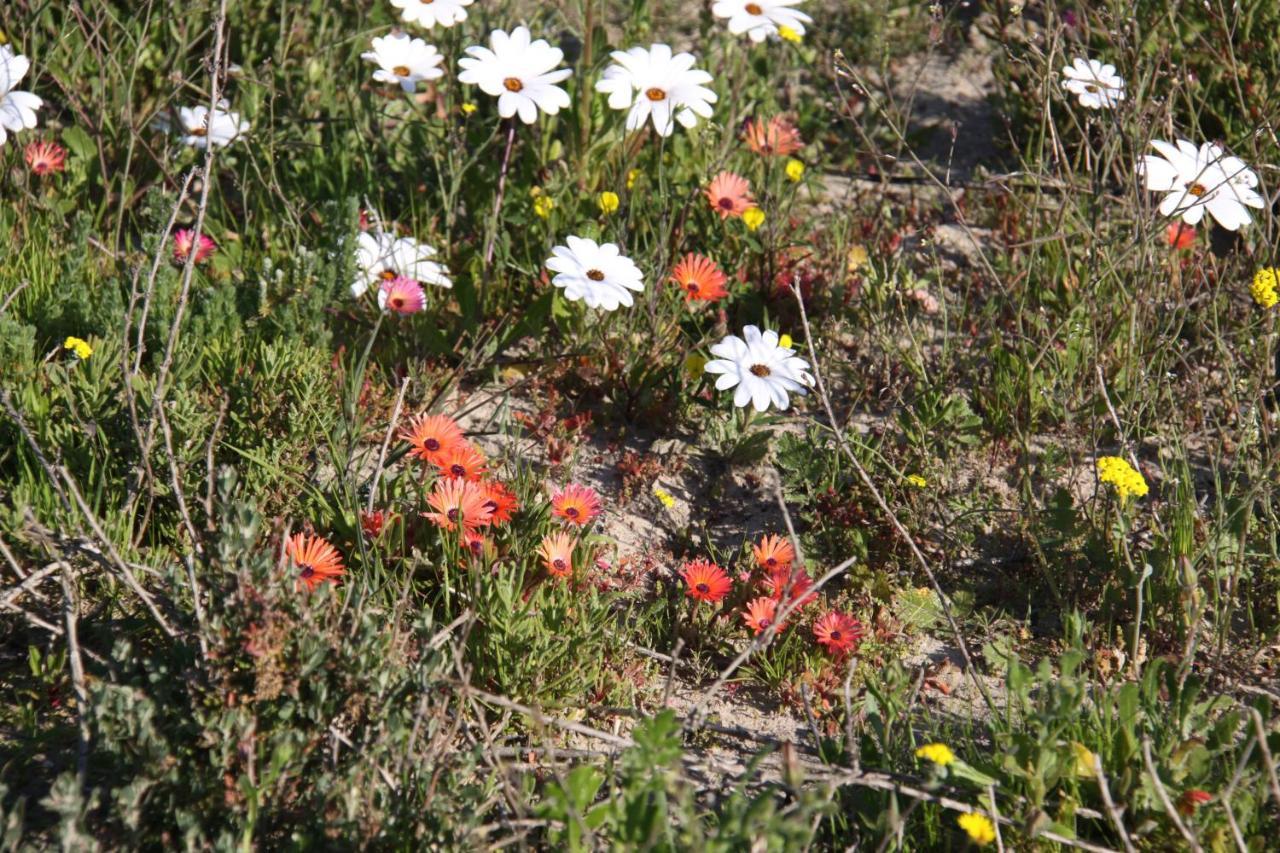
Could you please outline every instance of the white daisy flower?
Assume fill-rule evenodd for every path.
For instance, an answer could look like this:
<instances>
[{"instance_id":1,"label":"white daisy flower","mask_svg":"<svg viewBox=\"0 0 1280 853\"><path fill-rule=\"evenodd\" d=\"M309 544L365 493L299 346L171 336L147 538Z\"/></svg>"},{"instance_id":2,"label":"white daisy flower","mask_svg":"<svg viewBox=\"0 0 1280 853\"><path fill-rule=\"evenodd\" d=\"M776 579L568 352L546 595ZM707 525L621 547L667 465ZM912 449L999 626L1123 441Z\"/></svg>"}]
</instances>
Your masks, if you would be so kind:
<instances>
[{"instance_id":1,"label":"white daisy flower","mask_svg":"<svg viewBox=\"0 0 1280 853\"><path fill-rule=\"evenodd\" d=\"M731 334L709 350L716 358L706 363L705 372L720 375L715 384L717 391L737 387L734 397L734 406L745 407L749 402L757 412L764 412L771 403L781 411L789 407L789 393L805 394L807 387L813 384L808 362L796 356L792 348L780 346L778 333L771 331L762 332L754 324L743 329L743 339Z\"/></svg>"},{"instance_id":2,"label":"white daisy flower","mask_svg":"<svg viewBox=\"0 0 1280 853\"><path fill-rule=\"evenodd\" d=\"M453 287L447 268L431 259L438 253L433 247L410 238L402 238L390 233L378 231L368 231L358 234L356 250L357 276L351 286L352 295L358 299L372 286L403 277L424 284L431 284L446 288Z\"/></svg>"},{"instance_id":3,"label":"white daisy flower","mask_svg":"<svg viewBox=\"0 0 1280 853\"><path fill-rule=\"evenodd\" d=\"M1178 216L1187 224L1196 225L1206 212L1224 229L1234 231L1252 222L1247 207L1265 208L1265 201L1254 189L1258 184L1258 176L1239 158L1227 155L1220 147L1212 143L1204 143L1198 148L1188 140L1178 140L1175 144L1154 139L1151 144L1161 156L1144 155L1137 167L1138 173L1143 176L1148 190L1167 193L1159 206L1160 213L1166 216Z\"/></svg>"},{"instance_id":4,"label":"white daisy flower","mask_svg":"<svg viewBox=\"0 0 1280 853\"><path fill-rule=\"evenodd\" d=\"M398 83L406 93L412 93L419 81L436 79L444 75L440 66L444 58L435 47L418 38L410 38L407 34L394 33L384 37L376 37L371 40L373 50L362 54L362 59L376 63L380 66L373 74L374 80L385 83Z\"/></svg>"},{"instance_id":5,"label":"white daisy flower","mask_svg":"<svg viewBox=\"0 0 1280 853\"><path fill-rule=\"evenodd\" d=\"M223 99L211 113L207 107L202 105L193 108L183 107L179 109L179 121L183 135L182 140L184 144L203 149L210 145L216 148L225 146L250 130L249 122L242 120L237 113L227 111L227 102Z\"/></svg>"},{"instance_id":6,"label":"white daisy flower","mask_svg":"<svg viewBox=\"0 0 1280 853\"><path fill-rule=\"evenodd\" d=\"M544 266L558 274L551 280L555 286L564 289L565 297L571 301L583 300L588 307L614 311L621 305L633 306L633 297L629 291L642 292L644 288L643 275L634 262L621 254L618 246L612 243L598 244L594 240L572 236L567 239L567 246L556 246Z\"/></svg>"},{"instance_id":7,"label":"white daisy flower","mask_svg":"<svg viewBox=\"0 0 1280 853\"><path fill-rule=\"evenodd\" d=\"M685 52L674 55L667 44L654 44L648 48L634 47L624 52L618 51L611 54L615 64L608 66L596 86L597 91L608 93L608 105L615 110L630 109L626 124L627 131L640 129L651 116L655 130L662 136L670 136L676 120L688 129L696 124L698 116L709 118L718 95L704 85L711 82L712 76L705 71L692 68L696 60L692 54Z\"/></svg>"},{"instance_id":8,"label":"white daisy flower","mask_svg":"<svg viewBox=\"0 0 1280 853\"><path fill-rule=\"evenodd\" d=\"M1108 64L1103 64L1097 60L1076 57L1071 65L1062 69L1063 78L1062 85L1068 92L1077 95L1079 103L1088 109L1112 108L1125 98L1125 82L1116 72L1115 66Z\"/></svg>"},{"instance_id":9,"label":"white daisy flower","mask_svg":"<svg viewBox=\"0 0 1280 853\"><path fill-rule=\"evenodd\" d=\"M809 16L791 7L799 5L804 0L717 0L711 10L716 17L728 19L728 30L735 35L747 34L752 41L759 43L771 36L778 36L779 27L787 27L802 37L805 31L804 24L813 21Z\"/></svg>"},{"instance_id":10,"label":"white daisy flower","mask_svg":"<svg viewBox=\"0 0 1280 853\"><path fill-rule=\"evenodd\" d=\"M402 20L420 25L426 29L438 25L448 28L466 19L468 14L466 9L474 0L391 0L391 6L402 10Z\"/></svg>"},{"instance_id":11,"label":"white daisy flower","mask_svg":"<svg viewBox=\"0 0 1280 853\"><path fill-rule=\"evenodd\" d=\"M29 58L17 53L9 45L0 45L0 146L4 145L10 131L15 133L19 131L36 127L37 123L36 111L42 107L43 101L40 97L25 91L18 91L14 88L26 74L30 66Z\"/></svg>"},{"instance_id":12,"label":"white daisy flower","mask_svg":"<svg viewBox=\"0 0 1280 853\"><path fill-rule=\"evenodd\" d=\"M464 69L458 78L460 82L478 85L486 94L497 96L500 117L508 118L518 113L521 120L527 124L535 123L539 109L551 116L571 104L566 90L554 85L572 75L569 68L556 68L563 60L563 52L543 39L531 40L530 30L519 25L510 34L497 28L490 33L489 48L477 45L466 48L467 56L459 60L459 66Z\"/></svg>"}]
</instances>

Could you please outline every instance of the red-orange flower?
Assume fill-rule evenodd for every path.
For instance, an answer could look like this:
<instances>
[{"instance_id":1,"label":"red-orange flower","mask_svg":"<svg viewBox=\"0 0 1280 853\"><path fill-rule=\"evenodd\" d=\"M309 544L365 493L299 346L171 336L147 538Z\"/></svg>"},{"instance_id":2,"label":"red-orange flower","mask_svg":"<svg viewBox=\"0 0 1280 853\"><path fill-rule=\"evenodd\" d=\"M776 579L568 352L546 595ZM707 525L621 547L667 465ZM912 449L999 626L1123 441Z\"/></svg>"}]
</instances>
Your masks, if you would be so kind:
<instances>
[{"instance_id":1,"label":"red-orange flower","mask_svg":"<svg viewBox=\"0 0 1280 853\"><path fill-rule=\"evenodd\" d=\"M460 478L442 478L436 482L433 492L428 497L428 505L436 511L421 514L445 530L454 530L460 527L472 529L489 524L492 517L492 511L487 503L485 493L476 483Z\"/></svg>"},{"instance_id":2,"label":"red-orange flower","mask_svg":"<svg viewBox=\"0 0 1280 853\"><path fill-rule=\"evenodd\" d=\"M732 582L728 575L716 564L703 560L695 560L686 563L680 573L687 586L687 596L702 601L719 602L728 594L732 587Z\"/></svg>"},{"instance_id":3,"label":"red-orange flower","mask_svg":"<svg viewBox=\"0 0 1280 853\"><path fill-rule=\"evenodd\" d=\"M1179 221L1168 224L1166 232L1166 237L1169 247L1174 250L1188 249L1194 244L1196 236L1195 227Z\"/></svg>"},{"instance_id":4,"label":"red-orange flower","mask_svg":"<svg viewBox=\"0 0 1280 853\"><path fill-rule=\"evenodd\" d=\"M470 443L463 441L443 453L437 455L432 461L437 467L442 477L477 482L481 480L487 472L487 462L485 456Z\"/></svg>"},{"instance_id":5,"label":"red-orange flower","mask_svg":"<svg viewBox=\"0 0 1280 853\"><path fill-rule=\"evenodd\" d=\"M600 499L596 492L589 487L576 484L571 484L554 493L551 498L553 514L560 517L573 524L580 526L586 526L600 514L602 508Z\"/></svg>"},{"instance_id":6,"label":"red-orange flower","mask_svg":"<svg viewBox=\"0 0 1280 853\"><path fill-rule=\"evenodd\" d=\"M746 610L743 614L743 618L749 628L757 635L768 629L774 622L777 609L777 601L767 597L759 597L748 603ZM780 625L778 631L784 627Z\"/></svg>"},{"instance_id":7,"label":"red-orange flower","mask_svg":"<svg viewBox=\"0 0 1280 853\"><path fill-rule=\"evenodd\" d=\"M799 607L810 605L817 597L817 593L810 591L813 584L812 580L805 570L788 566L780 566L768 574L765 584L769 589L772 597L780 602L785 598L790 601L800 601Z\"/></svg>"},{"instance_id":8,"label":"red-orange flower","mask_svg":"<svg viewBox=\"0 0 1280 853\"><path fill-rule=\"evenodd\" d=\"M388 514L381 510L369 512L360 511L360 521L362 529L367 538L372 539L377 539L381 534L388 519Z\"/></svg>"},{"instance_id":9,"label":"red-orange flower","mask_svg":"<svg viewBox=\"0 0 1280 853\"><path fill-rule=\"evenodd\" d=\"M55 172L62 172L65 166L66 150L57 144L50 142L32 142L25 147L24 157L29 167L34 174L42 176Z\"/></svg>"},{"instance_id":10,"label":"red-orange flower","mask_svg":"<svg viewBox=\"0 0 1280 853\"><path fill-rule=\"evenodd\" d=\"M463 534L463 543L471 557L478 559L484 556L489 547L490 543L487 537L474 530L464 529Z\"/></svg>"},{"instance_id":11,"label":"red-orange flower","mask_svg":"<svg viewBox=\"0 0 1280 853\"><path fill-rule=\"evenodd\" d=\"M573 571L572 560L572 553L576 543L576 539L566 532L556 532L543 537L538 553L543 559L543 564L552 575L563 577L570 575Z\"/></svg>"},{"instance_id":12,"label":"red-orange flower","mask_svg":"<svg viewBox=\"0 0 1280 853\"><path fill-rule=\"evenodd\" d=\"M828 652L838 655L843 655L856 648L865 633L861 623L843 613L832 611L821 617L814 625L814 633L818 643L826 647Z\"/></svg>"},{"instance_id":13,"label":"red-orange flower","mask_svg":"<svg viewBox=\"0 0 1280 853\"><path fill-rule=\"evenodd\" d=\"M513 513L518 507L518 501L514 493L503 483L496 481L486 481L480 484L485 497L486 504L492 512L492 524L500 526L512 520Z\"/></svg>"},{"instance_id":14,"label":"red-orange flower","mask_svg":"<svg viewBox=\"0 0 1280 853\"><path fill-rule=\"evenodd\" d=\"M320 584L326 582L337 583L345 571L341 554L322 537L297 533L289 537L285 544L285 551L287 556L298 570L298 579L312 591Z\"/></svg>"},{"instance_id":15,"label":"red-orange flower","mask_svg":"<svg viewBox=\"0 0 1280 853\"><path fill-rule=\"evenodd\" d=\"M671 278L684 292L687 300L713 301L728 295L724 286L728 277L722 272L714 260L700 254L688 253L675 266Z\"/></svg>"},{"instance_id":16,"label":"red-orange flower","mask_svg":"<svg viewBox=\"0 0 1280 853\"><path fill-rule=\"evenodd\" d=\"M1210 793L1200 789L1190 789L1183 792L1179 797L1176 803L1176 810L1185 817L1194 815L1198 807L1210 801L1213 797Z\"/></svg>"},{"instance_id":17,"label":"red-orange flower","mask_svg":"<svg viewBox=\"0 0 1280 853\"><path fill-rule=\"evenodd\" d=\"M400 432L400 437L410 443L412 454L425 461L434 463L438 456L447 452L465 441L462 430L452 418L444 415L430 415L422 414L410 421Z\"/></svg>"},{"instance_id":18,"label":"red-orange flower","mask_svg":"<svg viewBox=\"0 0 1280 853\"><path fill-rule=\"evenodd\" d=\"M804 144L797 129L785 117L775 116L766 121L752 119L747 122L744 132L746 143L753 152L763 156L787 156L801 149Z\"/></svg>"},{"instance_id":19,"label":"red-orange flower","mask_svg":"<svg viewBox=\"0 0 1280 853\"><path fill-rule=\"evenodd\" d=\"M773 573L776 569L791 566L796 556L794 548L789 540L783 537L775 535L768 535L763 537L759 544L752 546L753 554L758 565L767 572Z\"/></svg>"},{"instance_id":20,"label":"red-orange flower","mask_svg":"<svg viewBox=\"0 0 1280 853\"><path fill-rule=\"evenodd\" d=\"M753 203L750 196L750 190L748 181L734 173L725 171L717 175L705 191L706 196L712 208L724 219L731 217L740 217Z\"/></svg>"}]
</instances>

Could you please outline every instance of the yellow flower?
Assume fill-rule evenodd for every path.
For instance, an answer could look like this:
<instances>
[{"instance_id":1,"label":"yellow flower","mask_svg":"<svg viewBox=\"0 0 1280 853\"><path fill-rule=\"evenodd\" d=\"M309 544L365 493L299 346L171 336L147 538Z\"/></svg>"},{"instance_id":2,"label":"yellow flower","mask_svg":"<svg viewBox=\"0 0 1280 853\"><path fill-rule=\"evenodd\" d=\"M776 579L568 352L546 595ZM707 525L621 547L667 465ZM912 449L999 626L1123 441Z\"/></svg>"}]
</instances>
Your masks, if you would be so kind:
<instances>
[{"instance_id":1,"label":"yellow flower","mask_svg":"<svg viewBox=\"0 0 1280 853\"><path fill-rule=\"evenodd\" d=\"M926 479L922 476L918 474L911 474L906 476L906 481L908 484L917 488L925 488L928 484Z\"/></svg>"},{"instance_id":2,"label":"yellow flower","mask_svg":"<svg viewBox=\"0 0 1280 853\"><path fill-rule=\"evenodd\" d=\"M974 843L980 846L984 846L994 841L996 837L994 825L991 820L981 813L968 813L958 816L957 821L959 827L965 831Z\"/></svg>"},{"instance_id":3,"label":"yellow flower","mask_svg":"<svg viewBox=\"0 0 1280 853\"><path fill-rule=\"evenodd\" d=\"M1280 302L1280 297L1277 293L1277 288L1280 283L1280 268L1263 268L1258 270L1254 277L1249 291L1257 304L1264 309L1270 309Z\"/></svg>"},{"instance_id":4,"label":"yellow flower","mask_svg":"<svg viewBox=\"0 0 1280 853\"><path fill-rule=\"evenodd\" d=\"M1144 497L1149 490L1144 477L1125 460L1119 457L1111 456L1098 458L1096 465L1099 478L1103 483L1112 484L1122 502L1132 496Z\"/></svg>"},{"instance_id":5,"label":"yellow flower","mask_svg":"<svg viewBox=\"0 0 1280 853\"><path fill-rule=\"evenodd\" d=\"M640 169L630 169L627 175L626 186L628 190L632 189L636 181L640 174Z\"/></svg>"},{"instance_id":6,"label":"yellow flower","mask_svg":"<svg viewBox=\"0 0 1280 853\"><path fill-rule=\"evenodd\" d=\"M915 752L916 757L925 759L941 767L945 767L953 763L956 759L954 753L947 745L940 743L931 743L919 747Z\"/></svg>"},{"instance_id":7,"label":"yellow flower","mask_svg":"<svg viewBox=\"0 0 1280 853\"><path fill-rule=\"evenodd\" d=\"M547 219L555 205L554 201L548 196L540 192L535 196L533 205L535 214L541 218Z\"/></svg>"},{"instance_id":8,"label":"yellow flower","mask_svg":"<svg viewBox=\"0 0 1280 853\"><path fill-rule=\"evenodd\" d=\"M1078 777L1087 778L1092 778L1096 775L1094 766L1095 758L1094 753L1081 743L1077 742L1072 742L1072 746L1075 758L1075 773Z\"/></svg>"},{"instance_id":9,"label":"yellow flower","mask_svg":"<svg viewBox=\"0 0 1280 853\"><path fill-rule=\"evenodd\" d=\"M463 102L460 107L461 111L464 115L470 115L476 112L478 108L476 104L469 102Z\"/></svg>"},{"instance_id":10,"label":"yellow flower","mask_svg":"<svg viewBox=\"0 0 1280 853\"><path fill-rule=\"evenodd\" d=\"M786 25L778 26L778 33L779 37L788 42L799 45L802 41L802 35L794 29Z\"/></svg>"},{"instance_id":11,"label":"yellow flower","mask_svg":"<svg viewBox=\"0 0 1280 853\"><path fill-rule=\"evenodd\" d=\"M802 161L793 158L788 160L785 166L785 173L788 179L794 182L800 181L803 176L805 169L805 165Z\"/></svg>"},{"instance_id":12,"label":"yellow flower","mask_svg":"<svg viewBox=\"0 0 1280 853\"><path fill-rule=\"evenodd\" d=\"M766 217L763 211L757 207L751 207L743 212L742 218L748 230L753 232L759 228L764 222Z\"/></svg>"},{"instance_id":13,"label":"yellow flower","mask_svg":"<svg viewBox=\"0 0 1280 853\"><path fill-rule=\"evenodd\" d=\"M77 337L69 336L64 342L63 347L64 349L73 351L76 356L82 360L88 359L93 354L93 349L87 341Z\"/></svg>"},{"instance_id":14,"label":"yellow flower","mask_svg":"<svg viewBox=\"0 0 1280 853\"><path fill-rule=\"evenodd\" d=\"M788 334L782 334L779 339L779 346L783 348L791 348L793 344L793 338Z\"/></svg>"},{"instance_id":15,"label":"yellow flower","mask_svg":"<svg viewBox=\"0 0 1280 853\"><path fill-rule=\"evenodd\" d=\"M849 273L852 273L859 269L868 262L869 256L867 249L861 245L853 245L848 251L846 259L846 268Z\"/></svg>"},{"instance_id":16,"label":"yellow flower","mask_svg":"<svg viewBox=\"0 0 1280 853\"><path fill-rule=\"evenodd\" d=\"M662 505L668 509L674 508L676 500L672 495L661 488L656 484L653 485L653 493Z\"/></svg>"},{"instance_id":17,"label":"yellow flower","mask_svg":"<svg viewBox=\"0 0 1280 853\"><path fill-rule=\"evenodd\" d=\"M703 373L708 360L706 357L696 353L688 356L685 361L684 366L686 373L691 380L697 380Z\"/></svg>"},{"instance_id":18,"label":"yellow flower","mask_svg":"<svg viewBox=\"0 0 1280 853\"><path fill-rule=\"evenodd\" d=\"M620 203L619 197L616 193L609 191L601 192L598 199L599 206L603 214L610 214L618 210Z\"/></svg>"}]
</instances>

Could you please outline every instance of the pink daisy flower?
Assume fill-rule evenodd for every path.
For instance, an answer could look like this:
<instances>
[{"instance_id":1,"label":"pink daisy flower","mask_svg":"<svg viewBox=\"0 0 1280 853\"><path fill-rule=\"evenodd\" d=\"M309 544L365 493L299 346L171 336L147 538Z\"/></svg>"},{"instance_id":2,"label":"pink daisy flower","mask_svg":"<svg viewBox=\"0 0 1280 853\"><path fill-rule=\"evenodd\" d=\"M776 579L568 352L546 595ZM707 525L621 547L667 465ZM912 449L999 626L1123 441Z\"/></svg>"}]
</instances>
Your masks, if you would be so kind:
<instances>
[{"instance_id":1,"label":"pink daisy flower","mask_svg":"<svg viewBox=\"0 0 1280 853\"><path fill-rule=\"evenodd\" d=\"M380 308L404 315L411 315L422 310L425 304L425 294L420 284L415 280L401 276L382 283L378 293L378 301Z\"/></svg>"},{"instance_id":2,"label":"pink daisy flower","mask_svg":"<svg viewBox=\"0 0 1280 853\"><path fill-rule=\"evenodd\" d=\"M173 233L174 243L174 259L180 264L185 263L193 247L195 232L190 229L179 229ZM215 241L206 234L201 234L198 246L195 250L195 262L199 264L208 259L217 248Z\"/></svg>"}]
</instances>

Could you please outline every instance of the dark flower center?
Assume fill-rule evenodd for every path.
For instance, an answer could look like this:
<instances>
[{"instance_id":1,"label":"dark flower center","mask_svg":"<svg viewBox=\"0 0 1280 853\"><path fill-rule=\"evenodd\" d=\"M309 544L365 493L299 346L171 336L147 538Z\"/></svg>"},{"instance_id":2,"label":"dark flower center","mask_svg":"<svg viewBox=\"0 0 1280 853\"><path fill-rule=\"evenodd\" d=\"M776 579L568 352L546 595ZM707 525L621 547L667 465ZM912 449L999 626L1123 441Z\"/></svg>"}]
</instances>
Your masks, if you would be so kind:
<instances>
[{"instance_id":1,"label":"dark flower center","mask_svg":"<svg viewBox=\"0 0 1280 853\"><path fill-rule=\"evenodd\" d=\"M1208 190L1205 186L1197 182L1189 185L1187 189L1188 193L1196 197L1200 197L1206 194Z\"/></svg>"},{"instance_id":2,"label":"dark flower center","mask_svg":"<svg viewBox=\"0 0 1280 853\"><path fill-rule=\"evenodd\" d=\"M829 635L830 640L834 642L840 642L842 635L841 631L837 630L832 630Z\"/></svg>"},{"instance_id":3,"label":"dark flower center","mask_svg":"<svg viewBox=\"0 0 1280 853\"><path fill-rule=\"evenodd\" d=\"M427 438L423 443L424 448L430 451L437 451L440 449L441 445L438 439L434 438Z\"/></svg>"},{"instance_id":4,"label":"dark flower center","mask_svg":"<svg viewBox=\"0 0 1280 853\"><path fill-rule=\"evenodd\" d=\"M395 76L402 77L408 77L411 72L408 66L401 65L393 68L392 71Z\"/></svg>"},{"instance_id":5,"label":"dark flower center","mask_svg":"<svg viewBox=\"0 0 1280 853\"><path fill-rule=\"evenodd\" d=\"M769 619L765 618L758 619L758 627L762 630L767 630L771 623Z\"/></svg>"},{"instance_id":6,"label":"dark flower center","mask_svg":"<svg viewBox=\"0 0 1280 853\"><path fill-rule=\"evenodd\" d=\"M606 277L602 271L595 269L591 269L586 272L586 277L594 281L601 281Z\"/></svg>"},{"instance_id":7,"label":"dark flower center","mask_svg":"<svg viewBox=\"0 0 1280 853\"><path fill-rule=\"evenodd\" d=\"M448 510L447 515L448 519L452 522L456 522L459 518L461 512L456 508Z\"/></svg>"},{"instance_id":8,"label":"dark flower center","mask_svg":"<svg viewBox=\"0 0 1280 853\"><path fill-rule=\"evenodd\" d=\"M391 281L398 277L397 271L390 269L386 269L380 273L380 277L385 281Z\"/></svg>"},{"instance_id":9,"label":"dark flower center","mask_svg":"<svg viewBox=\"0 0 1280 853\"><path fill-rule=\"evenodd\" d=\"M771 371L769 367L763 364L755 364L750 367L750 373L758 377L764 378L771 375Z\"/></svg>"},{"instance_id":10,"label":"dark flower center","mask_svg":"<svg viewBox=\"0 0 1280 853\"><path fill-rule=\"evenodd\" d=\"M450 468L451 474L455 477L464 477L468 471L462 464L455 463Z\"/></svg>"},{"instance_id":11,"label":"dark flower center","mask_svg":"<svg viewBox=\"0 0 1280 853\"><path fill-rule=\"evenodd\" d=\"M695 587L696 591L700 593L705 594L709 593L710 589L709 585L704 582L699 582Z\"/></svg>"},{"instance_id":12,"label":"dark flower center","mask_svg":"<svg viewBox=\"0 0 1280 853\"><path fill-rule=\"evenodd\" d=\"M762 14L762 10L760 6L754 3L749 3L744 6L744 10L749 14L758 16Z\"/></svg>"},{"instance_id":13,"label":"dark flower center","mask_svg":"<svg viewBox=\"0 0 1280 853\"><path fill-rule=\"evenodd\" d=\"M312 577L315 573L314 567L308 566L303 566L300 575L303 578L308 578Z\"/></svg>"},{"instance_id":14,"label":"dark flower center","mask_svg":"<svg viewBox=\"0 0 1280 853\"><path fill-rule=\"evenodd\" d=\"M571 518L575 518L579 517L580 513L579 509L573 506L569 506L564 509L565 514Z\"/></svg>"},{"instance_id":15,"label":"dark flower center","mask_svg":"<svg viewBox=\"0 0 1280 853\"><path fill-rule=\"evenodd\" d=\"M771 557L766 558L765 563L769 568L773 568L777 565L777 561L775 557L769 556Z\"/></svg>"},{"instance_id":16,"label":"dark flower center","mask_svg":"<svg viewBox=\"0 0 1280 853\"><path fill-rule=\"evenodd\" d=\"M726 196L719 198L718 204L720 208L727 210L732 210L734 206L734 202L732 198Z\"/></svg>"},{"instance_id":17,"label":"dark flower center","mask_svg":"<svg viewBox=\"0 0 1280 853\"><path fill-rule=\"evenodd\" d=\"M563 571L567 568L567 564L563 558L556 558L553 562L553 564L557 570Z\"/></svg>"},{"instance_id":18,"label":"dark flower center","mask_svg":"<svg viewBox=\"0 0 1280 853\"><path fill-rule=\"evenodd\" d=\"M509 91L513 93L523 91L524 85L520 79L513 77L508 77L503 82L504 87Z\"/></svg>"},{"instance_id":19,"label":"dark flower center","mask_svg":"<svg viewBox=\"0 0 1280 853\"><path fill-rule=\"evenodd\" d=\"M645 94L648 99L655 102L665 100L667 96L666 91L657 87L653 87L646 90Z\"/></svg>"}]
</instances>

